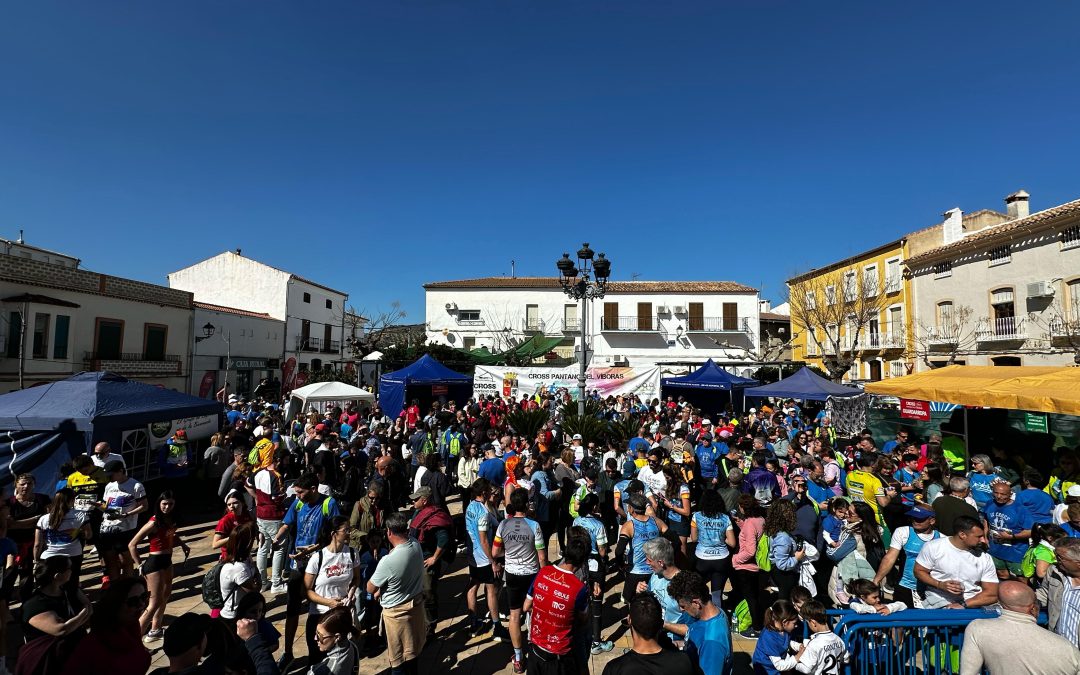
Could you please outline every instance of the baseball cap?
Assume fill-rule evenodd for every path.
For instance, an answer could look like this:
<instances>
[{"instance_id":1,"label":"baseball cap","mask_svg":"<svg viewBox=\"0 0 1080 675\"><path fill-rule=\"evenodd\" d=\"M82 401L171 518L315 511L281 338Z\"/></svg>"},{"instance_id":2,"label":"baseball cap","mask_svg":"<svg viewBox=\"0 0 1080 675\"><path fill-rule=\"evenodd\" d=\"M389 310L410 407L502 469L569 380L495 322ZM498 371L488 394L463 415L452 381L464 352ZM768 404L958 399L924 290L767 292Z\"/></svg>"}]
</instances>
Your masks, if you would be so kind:
<instances>
[{"instance_id":1,"label":"baseball cap","mask_svg":"<svg viewBox=\"0 0 1080 675\"><path fill-rule=\"evenodd\" d=\"M1080 497L1080 484L1070 486L1066 493L1067 496L1072 497Z\"/></svg>"},{"instance_id":2,"label":"baseball cap","mask_svg":"<svg viewBox=\"0 0 1080 675\"><path fill-rule=\"evenodd\" d=\"M712 423L710 419L703 419L701 423L702 426L712 426Z\"/></svg>"},{"instance_id":3,"label":"baseball cap","mask_svg":"<svg viewBox=\"0 0 1080 675\"><path fill-rule=\"evenodd\" d=\"M727 429L723 429L719 432L719 436L722 438L727 438L731 437L732 433L728 430Z\"/></svg>"},{"instance_id":4,"label":"baseball cap","mask_svg":"<svg viewBox=\"0 0 1080 675\"><path fill-rule=\"evenodd\" d=\"M931 510L920 507L915 507L906 511L906 515L916 520L924 520L935 516L935 513Z\"/></svg>"},{"instance_id":5,"label":"baseball cap","mask_svg":"<svg viewBox=\"0 0 1080 675\"><path fill-rule=\"evenodd\" d=\"M120 460L113 460L106 463L103 470L107 473L113 473L126 470L124 462Z\"/></svg>"},{"instance_id":6,"label":"baseball cap","mask_svg":"<svg viewBox=\"0 0 1080 675\"><path fill-rule=\"evenodd\" d=\"M186 443L187 439L186 430L180 429L175 431L173 437L173 444L179 444Z\"/></svg>"},{"instance_id":7,"label":"baseball cap","mask_svg":"<svg viewBox=\"0 0 1080 675\"><path fill-rule=\"evenodd\" d=\"M321 423L315 426L315 430L318 431L325 431L326 429L326 425Z\"/></svg>"},{"instance_id":8,"label":"baseball cap","mask_svg":"<svg viewBox=\"0 0 1080 675\"><path fill-rule=\"evenodd\" d=\"M176 657L201 644L210 625L210 616L189 612L182 615L173 621L164 633L163 650L167 657Z\"/></svg>"},{"instance_id":9,"label":"baseball cap","mask_svg":"<svg viewBox=\"0 0 1080 675\"><path fill-rule=\"evenodd\" d=\"M416 491L409 495L409 500L416 500L425 497L430 498L432 494L431 488L427 486L420 486Z\"/></svg>"},{"instance_id":10,"label":"baseball cap","mask_svg":"<svg viewBox=\"0 0 1080 675\"><path fill-rule=\"evenodd\" d=\"M749 409L750 414L751 413L756 413L757 411L757 409L752 407L752 408Z\"/></svg>"},{"instance_id":11,"label":"baseball cap","mask_svg":"<svg viewBox=\"0 0 1080 675\"><path fill-rule=\"evenodd\" d=\"M713 439L713 435L710 433L705 433L700 435L700 440L707 440L711 442Z\"/></svg>"},{"instance_id":12,"label":"baseball cap","mask_svg":"<svg viewBox=\"0 0 1080 675\"><path fill-rule=\"evenodd\" d=\"M572 436L572 440L583 440L582 435L580 434L575 434Z\"/></svg>"}]
</instances>

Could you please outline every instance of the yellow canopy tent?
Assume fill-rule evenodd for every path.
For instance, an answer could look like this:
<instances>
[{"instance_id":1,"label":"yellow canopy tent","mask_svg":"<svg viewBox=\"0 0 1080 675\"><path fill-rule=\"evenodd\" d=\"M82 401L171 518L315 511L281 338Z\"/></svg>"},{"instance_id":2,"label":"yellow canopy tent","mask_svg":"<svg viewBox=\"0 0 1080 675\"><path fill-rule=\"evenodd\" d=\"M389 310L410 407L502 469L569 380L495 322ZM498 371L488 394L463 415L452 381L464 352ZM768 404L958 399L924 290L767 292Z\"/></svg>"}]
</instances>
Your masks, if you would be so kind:
<instances>
[{"instance_id":1,"label":"yellow canopy tent","mask_svg":"<svg viewBox=\"0 0 1080 675\"><path fill-rule=\"evenodd\" d=\"M1075 415L1080 415L1080 367L994 366L962 366L956 365L906 376L866 384L864 388L867 393L928 401L939 401L963 405Z\"/></svg>"}]
</instances>

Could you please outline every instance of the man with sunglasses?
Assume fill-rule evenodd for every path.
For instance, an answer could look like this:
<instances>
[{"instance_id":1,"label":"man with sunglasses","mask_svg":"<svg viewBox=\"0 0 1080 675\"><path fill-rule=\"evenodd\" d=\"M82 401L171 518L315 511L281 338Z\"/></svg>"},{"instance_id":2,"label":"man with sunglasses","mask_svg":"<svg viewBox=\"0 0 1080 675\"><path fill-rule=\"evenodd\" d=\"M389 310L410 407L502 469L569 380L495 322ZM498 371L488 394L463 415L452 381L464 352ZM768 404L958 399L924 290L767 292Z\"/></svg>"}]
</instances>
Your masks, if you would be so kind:
<instances>
[{"instance_id":1,"label":"man with sunglasses","mask_svg":"<svg viewBox=\"0 0 1080 675\"><path fill-rule=\"evenodd\" d=\"M425 644L427 634L423 595L424 560L420 544L409 536L408 520L404 513L396 512L386 518L386 531L388 540L392 547L391 551L380 559L373 575L367 583L366 589L369 594L380 593L379 599L387 643L387 653L391 666L391 675L415 675L417 671L417 659Z\"/></svg>"},{"instance_id":2,"label":"man with sunglasses","mask_svg":"<svg viewBox=\"0 0 1080 675\"><path fill-rule=\"evenodd\" d=\"M916 506L905 513L911 520L911 525L897 528L892 534L889 548L882 560L873 581L880 587L899 561L902 565L902 575L899 583L894 587L893 600L904 602L908 607L921 608L922 598L917 592L918 582L914 574L915 562L925 543L941 538L943 535L935 529L936 522L934 511Z\"/></svg>"},{"instance_id":3,"label":"man with sunglasses","mask_svg":"<svg viewBox=\"0 0 1080 675\"><path fill-rule=\"evenodd\" d=\"M647 494L658 495L663 494L667 484L667 480L662 470L661 463L661 456L659 450L653 449L647 454L647 465L638 470L637 478L645 485Z\"/></svg>"}]
</instances>

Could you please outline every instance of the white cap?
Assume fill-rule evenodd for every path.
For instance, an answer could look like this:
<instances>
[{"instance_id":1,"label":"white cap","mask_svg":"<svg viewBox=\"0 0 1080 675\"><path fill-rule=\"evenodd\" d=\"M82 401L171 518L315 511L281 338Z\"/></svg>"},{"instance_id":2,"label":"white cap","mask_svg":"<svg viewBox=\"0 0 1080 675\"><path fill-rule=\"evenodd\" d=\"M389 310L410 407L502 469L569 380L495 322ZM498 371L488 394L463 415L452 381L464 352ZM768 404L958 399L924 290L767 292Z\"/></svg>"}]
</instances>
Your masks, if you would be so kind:
<instances>
[{"instance_id":1,"label":"white cap","mask_svg":"<svg viewBox=\"0 0 1080 675\"><path fill-rule=\"evenodd\" d=\"M749 409L750 414L751 413L756 413L757 411L757 409L752 407L752 408Z\"/></svg>"},{"instance_id":2,"label":"white cap","mask_svg":"<svg viewBox=\"0 0 1080 675\"><path fill-rule=\"evenodd\" d=\"M582 435L580 434L575 434L572 436L572 440L582 440Z\"/></svg>"},{"instance_id":3,"label":"white cap","mask_svg":"<svg viewBox=\"0 0 1080 675\"><path fill-rule=\"evenodd\" d=\"M704 426L708 425L709 426L713 425L710 419L705 419L700 423Z\"/></svg>"},{"instance_id":4,"label":"white cap","mask_svg":"<svg viewBox=\"0 0 1080 675\"><path fill-rule=\"evenodd\" d=\"M1080 484L1076 485L1072 485L1067 491L1067 496L1072 497L1080 497Z\"/></svg>"}]
</instances>

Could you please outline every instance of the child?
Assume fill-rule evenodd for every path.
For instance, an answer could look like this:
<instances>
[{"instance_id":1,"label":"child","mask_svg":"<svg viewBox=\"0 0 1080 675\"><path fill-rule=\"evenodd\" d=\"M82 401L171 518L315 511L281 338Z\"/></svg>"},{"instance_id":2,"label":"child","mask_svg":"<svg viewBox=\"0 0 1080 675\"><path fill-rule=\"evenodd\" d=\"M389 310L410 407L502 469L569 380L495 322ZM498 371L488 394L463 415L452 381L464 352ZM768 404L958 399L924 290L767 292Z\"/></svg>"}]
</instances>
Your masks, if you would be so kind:
<instances>
[{"instance_id":1,"label":"child","mask_svg":"<svg viewBox=\"0 0 1080 675\"><path fill-rule=\"evenodd\" d=\"M797 662L792 649L791 635L798 620L798 615L791 603L785 600L778 600L770 608L766 609L764 617L765 630L760 635L752 658L752 662L755 675L775 675L795 668Z\"/></svg>"},{"instance_id":2,"label":"child","mask_svg":"<svg viewBox=\"0 0 1080 675\"><path fill-rule=\"evenodd\" d=\"M850 502L845 498L837 497L830 500L827 507L828 513L823 519L822 528L823 537L826 544L826 556L835 563L839 562L856 548L857 542L850 534L851 527L858 526L858 521L854 517Z\"/></svg>"},{"instance_id":3,"label":"child","mask_svg":"<svg viewBox=\"0 0 1080 675\"><path fill-rule=\"evenodd\" d=\"M876 613L885 615L909 609L904 603L898 601L886 604L882 604L880 588L873 581L866 579L855 579L847 584L847 591L852 597L850 608L860 614L867 614Z\"/></svg>"},{"instance_id":4,"label":"child","mask_svg":"<svg viewBox=\"0 0 1080 675\"><path fill-rule=\"evenodd\" d=\"M379 560L389 552L388 548L383 545L383 533L378 530L372 530L366 535L366 548L360 556L359 564L361 571L360 589L366 588L367 581L373 576ZM362 630L378 627L380 615L380 603L370 594L365 592L359 594L362 610L358 612L360 626Z\"/></svg>"},{"instance_id":5,"label":"child","mask_svg":"<svg viewBox=\"0 0 1080 675\"><path fill-rule=\"evenodd\" d=\"M797 585L792 590L789 596L789 599L797 613L801 613L802 608L805 604L813 599L813 596L809 590L801 585Z\"/></svg>"},{"instance_id":6,"label":"child","mask_svg":"<svg viewBox=\"0 0 1080 675\"><path fill-rule=\"evenodd\" d=\"M1048 523L1036 523L1032 528L1032 545L1025 554L1021 563L1021 575L1036 587L1040 584L1050 565L1056 564L1055 544L1068 537L1064 529L1059 526Z\"/></svg>"},{"instance_id":7,"label":"child","mask_svg":"<svg viewBox=\"0 0 1080 675\"><path fill-rule=\"evenodd\" d=\"M848 662L848 653L842 639L833 633L828 626L825 607L820 601L811 600L802 606L800 615L807 625L811 635L800 647L796 654L796 663L795 668L798 672L813 675L839 675L841 664Z\"/></svg>"},{"instance_id":8,"label":"child","mask_svg":"<svg viewBox=\"0 0 1080 675\"><path fill-rule=\"evenodd\" d=\"M901 497L903 505L911 509L915 503L915 498L921 487L921 475L917 469L920 458L920 454L908 452L902 455L900 468L894 473L893 478L901 484Z\"/></svg>"}]
</instances>

